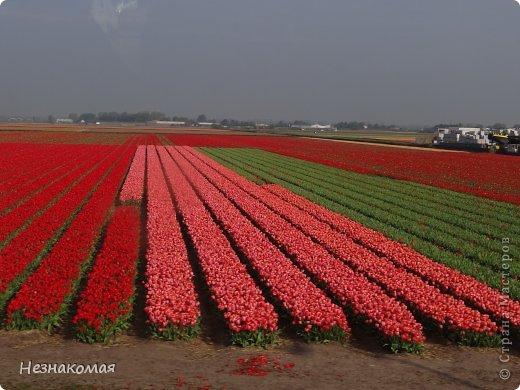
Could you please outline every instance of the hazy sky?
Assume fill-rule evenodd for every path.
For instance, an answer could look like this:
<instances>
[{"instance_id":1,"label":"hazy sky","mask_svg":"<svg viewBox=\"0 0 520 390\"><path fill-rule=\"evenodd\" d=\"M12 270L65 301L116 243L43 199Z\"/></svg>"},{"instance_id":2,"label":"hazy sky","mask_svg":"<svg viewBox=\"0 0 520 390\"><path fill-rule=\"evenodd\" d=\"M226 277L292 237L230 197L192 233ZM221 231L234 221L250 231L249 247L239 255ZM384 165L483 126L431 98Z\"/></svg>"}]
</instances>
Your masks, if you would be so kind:
<instances>
[{"instance_id":1,"label":"hazy sky","mask_svg":"<svg viewBox=\"0 0 520 390\"><path fill-rule=\"evenodd\" d=\"M170 115L195 115L202 113L219 118L230 117L241 119L305 119L318 121L359 120L404 124L429 124L452 121L491 123L501 121L511 124L520 122L520 7L515 0L211 0L107 0L5 0L0 8L0 115L65 115L71 112L158 110Z\"/></svg>"}]
</instances>

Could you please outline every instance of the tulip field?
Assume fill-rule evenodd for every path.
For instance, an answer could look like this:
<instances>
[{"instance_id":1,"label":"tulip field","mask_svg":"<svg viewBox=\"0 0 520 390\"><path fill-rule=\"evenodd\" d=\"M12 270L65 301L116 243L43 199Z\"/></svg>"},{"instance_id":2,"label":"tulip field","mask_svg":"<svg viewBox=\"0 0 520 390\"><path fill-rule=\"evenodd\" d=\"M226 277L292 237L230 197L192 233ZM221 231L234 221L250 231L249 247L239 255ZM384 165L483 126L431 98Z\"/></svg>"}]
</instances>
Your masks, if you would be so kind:
<instances>
[{"instance_id":1,"label":"tulip field","mask_svg":"<svg viewBox=\"0 0 520 390\"><path fill-rule=\"evenodd\" d=\"M431 170L422 181L405 160L393 175L379 175L375 166L360 160L354 169L345 162L357 155L343 155L344 165L321 161L298 141L294 150L276 150L274 137L257 137L227 145L236 136L214 136L215 140L198 143L184 135L94 134L51 134L45 144L43 135L13 132L0 136L0 324L10 331L37 329L70 334L76 339L86 343L108 342L118 335L139 332L147 337L171 341L201 337L210 325L223 330L227 343L240 346L269 346L289 337L319 343L335 341L347 345L352 334L362 332L390 351L422 352L430 336L470 346L498 347L505 332L517 335L520 328L520 267L514 260L508 268L508 284L504 285L504 238L512 242L520 233L518 180L497 192L487 172L479 189L474 171L455 185L453 172L435 179ZM518 172L518 162L512 157L495 156L510 172ZM507 245L507 255L516 260L520 255L518 247ZM338 147L323 159L338 158Z\"/></svg>"}]
</instances>

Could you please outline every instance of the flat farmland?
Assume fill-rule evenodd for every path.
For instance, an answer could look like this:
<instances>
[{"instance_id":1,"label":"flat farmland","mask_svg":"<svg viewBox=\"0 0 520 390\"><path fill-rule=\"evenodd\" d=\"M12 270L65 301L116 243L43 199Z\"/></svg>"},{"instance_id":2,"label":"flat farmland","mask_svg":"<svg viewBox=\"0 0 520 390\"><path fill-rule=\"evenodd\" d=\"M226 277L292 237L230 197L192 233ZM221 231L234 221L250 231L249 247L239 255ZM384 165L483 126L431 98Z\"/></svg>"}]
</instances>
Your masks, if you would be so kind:
<instances>
[{"instance_id":1,"label":"flat farmland","mask_svg":"<svg viewBox=\"0 0 520 390\"><path fill-rule=\"evenodd\" d=\"M417 136L421 133L409 131L377 130L372 130L368 129L366 130L348 130L326 131L314 131L304 130L296 131L296 130L284 132L285 135L319 138L325 138L343 140L376 141L377 142L394 142L400 144L414 144Z\"/></svg>"},{"instance_id":2,"label":"flat farmland","mask_svg":"<svg viewBox=\"0 0 520 390\"><path fill-rule=\"evenodd\" d=\"M0 131L0 336L3 359L0 365L3 386L31 386L35 377L19 375L20 359L47 362L54 352L66 351L73 361L115 361L121 369L105 378L82 376L84 387L109 384L116 387L142 388L155 381L161 387L209 388L266 387L305 388L312 387L343 388L363 381L369 387L437 384L449 388L509 388L518 378L520 360L516 346L520 324L520 302L517 240L520 234L518 163L517 157L425 152L281 137L193 134L45 132ZM471 168L475 161L496 166L510 178ZM74 373L58 377L61 385L77 384ZM130 360L143 362L132 374L128 367ZM510 372L510 380L501 380L498 373ZM506 340L515 346L503 350Z\"/></svg>"}]
</instances>

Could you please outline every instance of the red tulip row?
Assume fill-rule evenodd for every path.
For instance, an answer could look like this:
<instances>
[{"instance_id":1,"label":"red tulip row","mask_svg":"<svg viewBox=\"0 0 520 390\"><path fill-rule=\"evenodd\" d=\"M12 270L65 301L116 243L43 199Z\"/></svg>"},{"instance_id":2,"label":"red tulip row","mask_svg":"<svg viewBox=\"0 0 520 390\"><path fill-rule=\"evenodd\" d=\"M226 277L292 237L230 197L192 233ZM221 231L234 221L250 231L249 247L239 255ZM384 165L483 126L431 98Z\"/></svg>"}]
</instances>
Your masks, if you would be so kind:
<instances>
[{"instance_id":1,"label":"red tulip row","mask_svg":"<svg viewBox=\"0 0 520 390\"><path fill-rule=\"evenodd\" d=\"M199 306L193 281L194 274L188 259L187 251L177 219L176 214L159 159L154 146L148 146L147 181L147 229L148 246L146 254L147 265L146 270L146 281L147 294L145 311L148 317L148 323L153 334L157 337L168 339L187 338L197 333L200 314Z\"/></svg>"},{"instance_id":2,"label":"red tulip row","mask_svg":"<svg viewBox=\"0 0 520 390\"><path fill-rule=\"evenodd\" d=\"M333 212L302 197L278 185L262 186L287 202L296 206L322 221L327 223L337 230L370 250L387 258L396 264L424 278L443 290L461 299L482 311L490 314L495 320L501 320L506 312L512 326L520 328L520 302L510 300L500 292L483 283L479 282L473 278L432 260L401 243L392 240L380 233L365 227L358 223Z\"/></svg>"},{"instance_id":3,"label":"red tulip row","mask_svg":"<svg viewBox=\"0 0 520 390\"><path fill-rule=\"evenodd\" d=\"M60 325L63 315L68 311L70 303L79 284L82 274L89 265L94 247L112 206L133 153L133 148L128 145L113 166L105 168L101 182L91 183L95 190L91 197L73 220L68 228L49 253L42 261L39 267L29 276L7 308L8 326L14 328L44 328L51 329Z\"/></svg>"},{"instance_id":4,"label":"red tulip row","mask_svg":"<svg viewBox=\"0 0 520 390\"><path fill-rule=\"evenodd\" d=\"M144 191L146 156L146 146L140 145L137 149L134 158L120 194L120 202L141 202L143 197Z\"/></svg>"},{"instance_id":5,"label":"red tulip row","mask_svg":"<svg viewBox=\"0 0 520 390\"><path fill-rule=\"evenodd\" d=\"M50 147L51 151L45 149L39 150L31 150L32 153L29 153L30 162L19 159L18 155L13 156L13 160L17 162L17 168L0 180L0 193L2 196L37 178L56 168L61 164L74 156L83 153L79 147L69 147L62 146L60 147Z\"/></svg>"},{"instance_id":6,"label":"red tulip row","mask_svg":"<svg viewBox=\"0 0 520 390\"><path fill-rule=\"evenodd\" d=\"M25 225L27 221L41 210L48 206L53 200L65 191L94 166L99 159L100 155L96 155L94 158L84 161L68 171L60 178L36 195L28 202L26 202L7 214L0 217L0 245L21 228ZM37 190L39 187L33 187L33 190Z\"/></svg>"},{"instance_id":7,"label":"red tulip row","mask_svg":"<svg viewBox=\"0 0 520 390\"><path fill-rule=\"evenodd\" d=\"M27 183L39 178L56 168L59 165L60 161L53 160L55 161L42 163L36 168L32 169L28 172L23 171L23 166L8 175L3 175L7 177L0 179L0 198L7 195L21 187ZM35 155L35 158L39 158L44 160L49 157L45 154Z\"/></svg>"},{"instance_id":8,"label":"red tulip row","mask_svg":"<svg viewBox=\"0 0 520 390\"><path fill-rule=\"evenodd\" d=\"M73 320L76 330L76 334L79 339L86 342L105 342L113 335L128 328L134 297L134 283L136 275L139 246L139 231L140 217L138 208L131 206L123 206L116 209L110 220L106 229L106 235L101 249L95 260L93 268L89 274L86 287L81 295L78 303L77 312Z\"/></svg>"},{"instance_id":9,"label":"red tulip row","mask_svg":"<svg viewBox=\"0 0 520 390\"><path fill-rule=\"evenodd\" d=\"M103 161L93 162L94 167L82 177L78 177L76 181L68 191L50 207L32 221L32 223L4 247L0 253L0 309L4 306L8 298L16 291L20 284L27 275L39 262L54 243L56 239L62 232L64 225L80 208L94 186L103 176L115 160L117 151L115 147L110 155L103 157Z\"/></svg>"},{"instance_id":10,"label":"red tulip row","mask_svg":"<svg viewBox=\"0 0 520 390\"><path fill-rule=\"evenodd\" d=\"M81 133L77 131L66 132L61 128L54 126L40 126L33 131L8 129L10 130L0 132L0 142L7 144L14 143L22 146L21 150L34 149L41 147L48 150L52 147L60 148L65 145L75 147L92 146L96 147L101 146L119 146L131 142L138 144L151 143L158 139L157 134L130 134L126 128L117 129L113 127L96 128L96 131ZM148 142L144 141L148 138Z\"/></svg>"},{"instance_id":11,"label":"red tulip row","mask_svg":"<svg viewBox=\"0 0 520 390\"><path fill-rule=\"evenodd\" d=\"M324 292L315 286L305 274L300 270L258 229L225 197L172 148L168 147L175 161L189 179L205 203L231 237L241 252L246 256L254 270L273 296L290 314L301 335L306 339L323 340L336 339L340 341L344 340L350 331L344 314L340 308L331 302Z\"/></svg>"},{"instance_id":12,"label":"red tulip row","mask_svg":"<svg viewBox=\"0 0 520 390\"><path fill-rule=\"evenodd\" d=\"M201 268L212 297L223 316L231 333L231 342L240 345L246 345L273 341L274 333L277 329L277 315L272 305L267 302L233 249L225 236L174 163L164 147L158 147L162 162L183 219L198 255Z\"/></svg>"},{"instance_id":13,"label":"red tulip row","mask_svg":"<svg viewBox=\"0 0 520 390\"><path fill-rule=\"evenodd\" d=\"M2 167L0 174L0 194L2 194L5 189L11 189L8 187L4 187L4 182L18 176L31 172L40 172L41 159L37 165L37 160L33 159L35 155L47 162L47 157L53 157L48 155L48 151L33 147L31 151L28 150L27 145L19 144L4 144L2 148L3 153L0 159L0 167Z\"/></svg>"},{"instance_id":14,"label":"red tulip row","mask_svg":"<svg viewBox=\"0 0 520 390\"><path fill-rule=\"evenodd\" d=\"M495 343L499 340L496 335L498 327L488 316L466 306L463 301L456 299L450 295L441 293L438 289L426 283L419 277L395 266L392 262L385 258L376 255L365 248L357 244L348 237L332 229L329 225L318 220L304 211L284 201L234 172L220 165L206 157L205 161L218 172L229 179L272 209L306 234L311 237L344 262L362 274L381 285L393 296L398 298L406 303L421 317L427 322L441 329L445 329L450 335L470 344L477 343Z\"/></svg>"},{"instance_id":15,"label":"red tulip row","mask_svg":"<svg viewBox=\"0 0 520 390\"><path fill-rule=\"evenodd\" d=\"M274 212L203 163L185 149L176 148L184 156L205 176L231 200L254 222L277 242L296 262L299 266L311 274L318 283L326 288L357 318L363 320L364 324L375 330L384 343L394 350L420 350L424 339L421 326L403 304L385 294L382 289L351 269L342 262L332 256L323 248ZM207 163L214 164L211 159Z\"/></svg>"},{"instance_id":16,"label":"red tulip row","mask_svg":"<svg viewBox=\"0 0 520 390\"><path fill-rule=\"evenodd\" d=\"M34 154L45 153L39 146L31 145L31 148L27 148L27 144L13 143L2 143L2 153L0 156L0 165L2 168L0 172L0 181L3 181L14 175L30 170L39 165L34 159Z\"/></svg>"},{"instance_id":17,"label":"red tulip row","mask_svg":"<svg viewBox=\"0 0 520 390\"><path fill-rule=\"evenodd\" d=\"M42 171L43 173L35 179L26 181L24 184L14 189L0 198L0 215L3 216L9 212L11 212L16 208L18 213L22 204L27 204L28 201L33 202L36 195L38 195L52 184L58 181L66 175L71 172L79 165L92 157L86 158L83 154L78 156L73 157L58 167L50 171ZM2 241L0 237L0 242Z\"/></svg>"}]
</instances>

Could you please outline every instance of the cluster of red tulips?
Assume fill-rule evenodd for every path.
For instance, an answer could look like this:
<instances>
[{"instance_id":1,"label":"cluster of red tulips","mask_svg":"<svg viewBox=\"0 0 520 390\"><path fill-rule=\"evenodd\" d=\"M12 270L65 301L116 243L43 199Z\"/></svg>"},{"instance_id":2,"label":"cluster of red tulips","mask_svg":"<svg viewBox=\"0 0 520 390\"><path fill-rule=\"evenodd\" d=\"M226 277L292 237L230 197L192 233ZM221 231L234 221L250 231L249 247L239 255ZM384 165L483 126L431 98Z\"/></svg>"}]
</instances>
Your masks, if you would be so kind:
<instances>
[{"instance_id":1,"label":"cluster of red tulips","mask_svg":"<svg viewBox=\"0 0 520 390\"><path fill-rule=\"evenodd\" d=\"M352 314L374 330L390 348L397 350L404 349L419 349L424 340L421 326L403 304L385 294L382 289L348 267L343 262L332 256L321 246L260 202L219 174L214 168L226 171L223 167L195 151L179 148L179 152L188 158L197 169L203 174L257 224L279 244L296 262L300 267L312 274L318 284L323 286L333 294L337 300L347 307ZM201 158L204 162L200 161L190 152ZM226 173L233 174L232 170Z\"/></svg>"},{"instance_id":2,"label":"cluster of red tulips","mask_svg":"<svg viewBox=\"0 0 520 390\"><path fill-rule=\"evenodd\" d=\"M45 152L32 158L40 161L40 165L37 169L33 167L31 163L23 158L19 162L18 167L10 169L3 168L6 163L0 159L0 164L2 164L2 173L0 173L0 194L2 197L0 200L0 212L6 209L11 204L4 198L8 198L13 201L18 202L23 200L28 196L35 192L50 181L54 175L55 171L62 169L66 166L74 166L79 161L85 158L85 151L76 151L75 156L72 152L63 146L63 153L58 156L48 156ZM40 183L40 187L35 185L36 181ZM28 191L31 187L35 187L32 191ZM15 157L14 154L11 158Z\"/></svg>"},{"instance_id":3,"label":"cluster of red tulips","mask_svg":"<svg viewBox=\"0 0 520 390\"><path fill-rule=\"evenodd\" d=\"M263 187L281 198L305 211L339 231L373 252L385 257L398 266L402 267L427 280L442 290L451 294L484 312L490 314L495 320L501 320L506 312L513 327L520 327L520 302L511 300L501 292L467 275L432 260L401 243L392 240L382 234L344 217L310 201L278 185L268 185Z\"/></svg>"},{"instance_id":4,"label":"cluster of red tulips","mask_svg":"<svg viewBox=\"0 0 520 390\"><path fill-rule=\"evenodd\" d=\"M0 243L3 242L19 229L23 227L27 220L36 215L39 211L43 209L54 199L62 193L93 167L95 162L99 161L99 156L95 156L92 160L86 160L79 163L75 161L76 166L68 166L65 171L61 172L63 176L57 180L40 192L33 194L42 186L36 182L34 187L32 184L30 190L33 195L31 199L8 213L0 217ZM1 199L8 200L9 195Z\"/></svg>"},{"instance_id":5,"label":"cluster of red tulips","mask_svg":"<svg viewBox=\"0 0 520 390\"><path fill-rule=\"evenodd\" d=\"M231 332L231 341L238 344L249 343L252 334L269 334L277 330L277 315L272 305L266 301L261 291L250 276L226 237L191 187L187 180L173 161L165 148L161 146L158 150L175 199L182 217L197 253L201 269L211 295Z\"/></svg>"},{"instance_id":6,"label":"cluster of red tulips","mask_svg":"<svg viewBox=\"0 0 520 390\"><path fill-rule=\"evenodd\" d=\"M78 166L82 162L88 159L84 151L75 155L71 155L69 150L64 152L60 159L54 159L52 165L45 164L41 168L41 172L35 172L31 171L32 177L28 178L22 173L18 174L13 172L13 175L1 183L2 185L11 179L22 177L20 183L14 183L7 187L5 192L0 192L2 195L0 198L0 215L2 216L22 204L26 204L28 200L34 199L34 197L51 184L60 179L74 168ZM37 156L36 158L46 157L48 156ZM90 154L96 155L100 151Z\"/></svg>"},{"instance_id":7,"label":"cluster of red tulips","mask_svg":"<svg viewBox=\"0 0 520 390\"><path fill-rule=\"evenodd\" d=\"M299 328L303 337L312 337L317 338L321 332L323 339L337 336L340 340L345 338L349 331L344 312L328 298L323 291L316 287L306 275L299 269L257 228L223 195L214 187L182 157L173 149L169 149L174 159L191 182L205 203L235 243L238 248L246 257L264 285L268 287L270 293L291 316L293 324Z\"/></svg>"},{"instance_id":8,"label":"cluster of red tulips","mask_svg":"<svg viewBox=\"0 0 520 390\"><path fill-rule=\"evenodd\" d=\"M181 230L176 218L176 213L155 147L148 145L147 178L148 199L147 206L147 234L148 246L146 256L146 283L147 293L145 310L147 314L149 326L155 336L167 339L186 338L196 333L200 316L199 304L197 298L193 281L193 272L189 261L186 247L182 235Z\"/></svg>"},{"instance_id":9,"label":"cluster of red tulips","mask_svg":"<svg viewBox=\"0 0 520 390\"><path fill-rule=\"evenodd\" d=\"M0 159L0 165L2 169L0 173L0 194L3 195L13 192L45 176L68 162L76 156L86 155L87 152L94 153L100 152L98 148L92 146L85 148L77 145L63 146L48 145L44 147L40 145L31 145L31 146L20 144L2 144L2 156ZM22 194L17 200L23 199Z\"/></svg>"},{"instance_id":10,"label":"cluster of red tulips","mask_svg":"<svg viewBox=\"0 0 520 390\"><path fill-rule=\"evenodd\" d=\"M123 151L116 157L119 157L113 166L104 166L103 173L100 184L91 183L90 189L94 188L94 192L51 251L42 261L40 265L27 279L8 306L7 313L9 326L17 328L54 328L60 324L63 316L67 311L79 283L81 275L89 265L92 252L102 227L114 202L116 193L133 155L133 149L129 147L122 147Z\"/></svg>"},{"instance_id":11,"label":"cluster of red tulips","mask_svg":"<svg viewBox=\"0 0 520 390\"><path fill-rule=\"evenodd\" d=\"M23 273L30 264L34 262L36 266L39 261L42 251L51 247L53 243L53 237L58 234L63 226L89 194L94 186L103 176L108 168L114 163L117 151L113 150L111 154L102 161L93 161L89 167L85 167L83 171L77 171L75 179L79 181L67 192L52 205L32 221L30 225L10 241L0 252L0 297L0 308L12 294L10 287L18 279L23 280ZM82 178L81 173L85 174L88 169L92 169ZM12 290L17 289L14 285Z\"/></svg>"},{"instance_id":12,"label":"cluster of red tulips","mask_svg":"<svg viewBox=\"0 0 520 390\"><path fill-rule=\"evenodd\" d=\"M79 150L85 147L93 146L96 148L102 148L106 146L118 146L126 143L143 144L149 144L158 140L157 134L131 134L123 127L119 129L113 127L107 128L97 127L95 131L90 132L67 131L63 131L63 127L39 125L38 126L25 129L21 131L16 131L13 129L0 133L0 141L3 145L10 144L18 144L22 152L28 150L32 152L41 149L48 151L56 150L59 153L65 145L69 148ZM102 129L109 132L98 131ZM8 129L3 126L3 129Z\"/></svg>"},{"instance_id":13,"label":"cluster of red tulips","mask_svg":"<svg viewBox=\"0 0 520 390\"><path fill-rule=\"evenodd\" d=\"M79 339L86 342L105 341L114 334L128 327L134 298L134 283L136 274L139 245L139 229L140 217L138 208L131 206L121 206L115 210L106 229L106 235L102 248L96 257L94 266L89 275L86 287L80 297L73 323L76 327L76 334Z\"/></svg>"},{"instance_id":14,"label":"cluster of red tulips","mask_svg":"<svg viewBox=\"0 0 520 390\"><path fill-rule=\"evenodd\" d=\"M0 157L0 165L2 169L0 173L0 195L7 191L13 186L7 185L6 181L13 180L17 181L18 185L24 184L27 179L37 171L41 164L34 159L35 155L44 159L53 159L57 158L51 146L50 148L34 145L28 146L21 143L2 143L2 154Z\"/></svg>"},{"instance_id":15,"label":"cluster of red tulips","mask_svg":"<svg viewBox=\"0 0 520 390\"><path fill-rule=\"evenodd\" d=\"M146 146L140 145L137 149L133 160L121 191L120 194L120 202L141 202L143 197L144 191L145 170L146 152Z\"/></svg>"}]
</instances>

